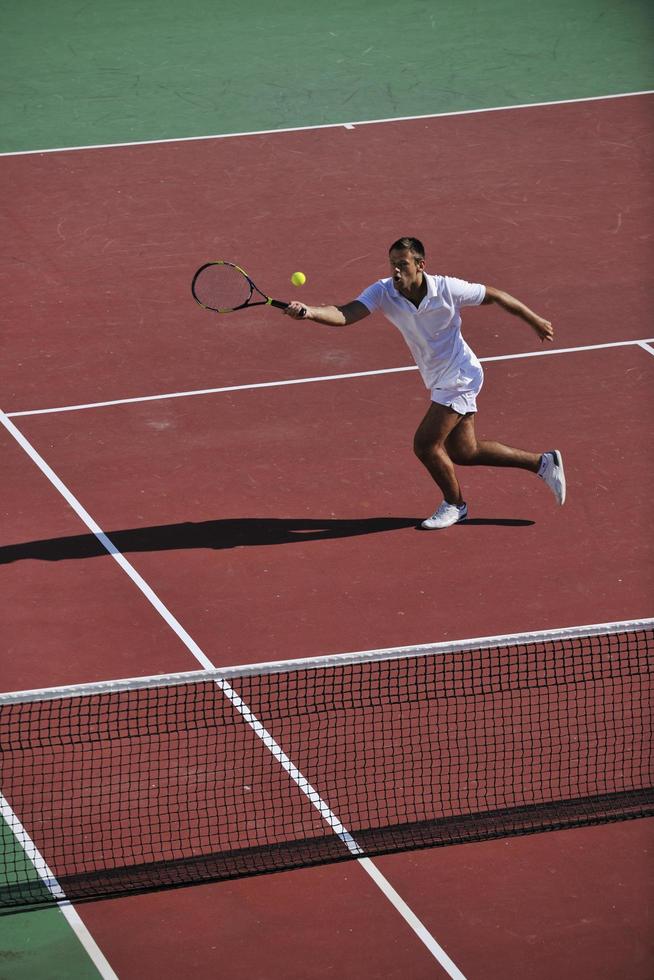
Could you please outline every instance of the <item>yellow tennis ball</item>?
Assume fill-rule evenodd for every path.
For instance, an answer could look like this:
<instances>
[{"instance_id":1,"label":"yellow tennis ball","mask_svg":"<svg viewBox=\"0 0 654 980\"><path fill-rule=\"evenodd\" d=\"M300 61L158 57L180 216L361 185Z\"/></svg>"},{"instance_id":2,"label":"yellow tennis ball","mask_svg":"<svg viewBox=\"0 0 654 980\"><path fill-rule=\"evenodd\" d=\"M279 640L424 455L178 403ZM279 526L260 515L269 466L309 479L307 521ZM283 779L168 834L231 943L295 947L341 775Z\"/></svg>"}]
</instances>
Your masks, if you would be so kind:
<instances>
[{"instance_id":1,"label":"yellow tennis ball","mask_svg":"<svg viewBox=\"0 0 654 980\"><path fill-rule=\"evenodd\" d=\"M291 281L293 285L298 286L304 285L306 281L306 277L304 273L299 271L293 273L291 277Z\"/></svg>"}]
</instances>

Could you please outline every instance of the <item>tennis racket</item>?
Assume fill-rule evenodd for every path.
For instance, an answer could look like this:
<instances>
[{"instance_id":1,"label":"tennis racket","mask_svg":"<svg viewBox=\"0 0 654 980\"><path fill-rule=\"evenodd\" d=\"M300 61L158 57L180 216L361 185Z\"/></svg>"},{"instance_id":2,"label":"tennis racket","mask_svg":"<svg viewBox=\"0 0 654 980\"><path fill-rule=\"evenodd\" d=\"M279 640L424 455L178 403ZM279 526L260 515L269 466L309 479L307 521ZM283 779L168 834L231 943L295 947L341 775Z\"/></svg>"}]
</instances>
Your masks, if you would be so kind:
<instances>
[{"instance_id":1,"label":"tennis racket","mask_svg":"<svg viewBox=\"0 0 654 980\"><path fill-rule=\"evenodd\" d=\"M252 306L268 305L281 309L287 309L289 303L273 299L264 294L242 268L228 261L214 261L205 264L196 271L192 281L192 294L197 303L204 308L219 313L226 313ZM262 299L253 298L257 293Z\"/></svg>"}]
</instances>

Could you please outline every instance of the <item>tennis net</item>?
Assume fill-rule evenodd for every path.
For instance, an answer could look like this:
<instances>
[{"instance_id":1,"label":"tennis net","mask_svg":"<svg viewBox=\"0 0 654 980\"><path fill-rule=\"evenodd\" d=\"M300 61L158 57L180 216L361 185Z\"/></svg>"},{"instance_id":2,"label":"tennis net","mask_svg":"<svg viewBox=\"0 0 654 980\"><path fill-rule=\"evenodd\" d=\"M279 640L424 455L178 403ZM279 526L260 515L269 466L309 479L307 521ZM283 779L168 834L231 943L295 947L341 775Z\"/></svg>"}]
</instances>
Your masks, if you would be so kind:
<instances>
[{"instance_id":1,"label":"tennis net","mask_svg":"<svg viewBox=\"0 0 654 980\"><path fill-rule=\"evenodd\" d=\"M653 619L624 623L355 654L0 695L0 909L6 912L65 899L78 901L224 879L370 855L600 823L654 814L651 689Z\"/></svg>"}]
</instances>

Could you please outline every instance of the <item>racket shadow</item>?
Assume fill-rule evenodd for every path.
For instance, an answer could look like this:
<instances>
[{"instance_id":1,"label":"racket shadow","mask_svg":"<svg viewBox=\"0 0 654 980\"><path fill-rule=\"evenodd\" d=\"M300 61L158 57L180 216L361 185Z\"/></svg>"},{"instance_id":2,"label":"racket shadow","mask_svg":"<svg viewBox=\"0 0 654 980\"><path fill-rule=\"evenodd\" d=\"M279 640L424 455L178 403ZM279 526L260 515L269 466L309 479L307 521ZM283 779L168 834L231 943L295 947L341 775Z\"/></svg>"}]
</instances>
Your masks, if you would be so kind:
<instances>
[{"instance_id":1,"label":"racket shadow","mask_svg":"<svg viewBox=\"0 0 654 980\"><path fill-rule=\"evenodd\" d=\"M400 518L373 517L356 519L324 519L254 518L223 519L195 523L191 522L105 532L117 550L124 554L175 550L206 549L216 550L253 546L280 545L310 541L327 540L391 531L417 526L420 519L414 517ZM84 559L107 555L107 551L95 535L89 533L80 535L34 541L0 547L0 565L22 560L54 561Z\"/></svg>"}]
</instances>

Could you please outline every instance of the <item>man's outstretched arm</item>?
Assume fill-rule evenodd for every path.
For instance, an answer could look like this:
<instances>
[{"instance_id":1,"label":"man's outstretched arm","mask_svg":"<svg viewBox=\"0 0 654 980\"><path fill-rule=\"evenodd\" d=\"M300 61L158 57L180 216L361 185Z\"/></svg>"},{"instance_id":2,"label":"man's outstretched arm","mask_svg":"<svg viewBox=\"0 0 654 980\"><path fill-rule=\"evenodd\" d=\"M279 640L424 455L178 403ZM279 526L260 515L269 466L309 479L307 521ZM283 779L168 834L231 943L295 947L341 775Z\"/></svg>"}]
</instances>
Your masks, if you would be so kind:
<instances>
[{"instance_id":1,"label":"man's outstretched arm","mask_svg":"<svg viewBox=\"0 0 654 980\"><path fill-rule=\"evenodd\" d=\"M311 307L296 301L291 303L284 313L295 319L305 319L331 326L345 326L356 322L368 316L370 312L364 304L356 300L340 306Z\"/></svg>"},{"instance_id":2,"label":"man's outstretched arm","mask_svg":"<svg viewBox=\"0 0 654 980\"><path fill-rule=\"evenodd\" d=\"M518 316L531 326L542 341L552 341L554 332L551 322L541 317L516 298L505 292L490 286L486 286L486 295L481 305L495 303L511 314Z\"/></svg>"}]
</instances>

